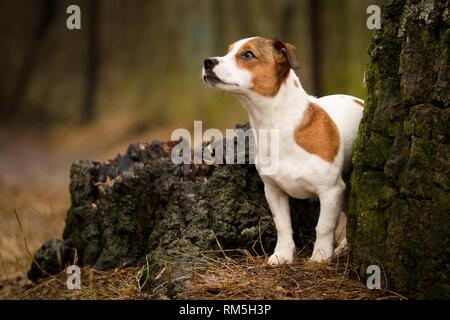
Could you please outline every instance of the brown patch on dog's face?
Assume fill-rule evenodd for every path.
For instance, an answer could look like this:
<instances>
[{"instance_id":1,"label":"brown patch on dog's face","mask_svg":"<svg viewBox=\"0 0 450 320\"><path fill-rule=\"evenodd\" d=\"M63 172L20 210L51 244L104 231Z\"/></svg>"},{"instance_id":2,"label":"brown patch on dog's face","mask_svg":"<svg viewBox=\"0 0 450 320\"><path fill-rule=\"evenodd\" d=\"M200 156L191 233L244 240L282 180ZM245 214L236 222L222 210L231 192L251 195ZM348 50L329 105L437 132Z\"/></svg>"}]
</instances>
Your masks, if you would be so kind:
<instances>
[{"instance_id":1,"label":"brown patch on dog's face","mask_svg":"<svg viewBox=\"0 0 450 320\"><path fill-rule=\"evenodd\" d=\"M363 108L365 107L364 103L358 100L354 99L352 100Z\"/></svg>"},{"instance_id":2,"label":"brown patch on dog's face","mask_svg":"<svg viewBox=\"0 0 450 320\"><path fill-rule=\"evenodd\" d=\"M295 47L289 44L285 44L279 41L260 38L256 38L250 40L239 48L235 56L237 64L239 68L247 69L252 75L252 85L250 89L264 96L271 97L275 96L278 92L281 85L287 77L291 68L290 60L296 60L288 56L295 57Z\"/></svg>"},{"instance_id":3,"label":"brown patch on dog's face","mask_svg":"<svg viewBox=\"0 0 450 320\"><path fill-rule=\"evenodd\" d=\"M334 161L338 153L340 145L340 136L335 123L325 111L318 105L311 103L305 112L303 120L301 124L294 130L294 139L298 145L309 153L314 154L331 163Z\"/></svg>"}]
</instances>

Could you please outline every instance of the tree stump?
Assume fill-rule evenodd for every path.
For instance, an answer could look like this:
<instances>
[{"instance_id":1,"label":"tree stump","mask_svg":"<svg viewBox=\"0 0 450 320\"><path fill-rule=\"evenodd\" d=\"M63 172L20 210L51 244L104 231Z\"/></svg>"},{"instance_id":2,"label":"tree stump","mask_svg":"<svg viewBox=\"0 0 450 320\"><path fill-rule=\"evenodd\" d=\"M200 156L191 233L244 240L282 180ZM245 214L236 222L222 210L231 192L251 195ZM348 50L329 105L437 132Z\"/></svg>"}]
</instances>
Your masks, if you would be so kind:
<instances>
[{"instance_id":1,"label":"tree stump","mask_svg":"<svg viewBox=\"0 0 450 320\"><path fill-rule=\"evenodd\" d=\"M154 277L162 266L161 262L176 260L181 267L188 267L196 261L195 256L212 250L245 248L258 253L265 251L271 253L275 246L276 234L269 208L265 199L263 184L253 164L202 165L186 164L175 165L171 160L170 155L175 142L163 143L156 141L150 143L138 143L130 145L124 155L119 155L113 160L103 162L91 161L78 161L72 164L70 190L72 203L67 215L63 239L75 249L79 266L89 265L102 270L131 265L148 265ZM291 200L295 240L300 249L312 243L319 207L318 202ZM52 241L43 246L35 257L40 266L61 266L60 261L46 261L45 257L55 258L56 254L44 254L51 248L51 253L59 251L50 245L58 242ZM28 277L35 279L46 275L34 262ZM52 273L58 271L53 268L45 272ZM74 258L73 249L70 257Z\"/></svg>"}]
</instances>

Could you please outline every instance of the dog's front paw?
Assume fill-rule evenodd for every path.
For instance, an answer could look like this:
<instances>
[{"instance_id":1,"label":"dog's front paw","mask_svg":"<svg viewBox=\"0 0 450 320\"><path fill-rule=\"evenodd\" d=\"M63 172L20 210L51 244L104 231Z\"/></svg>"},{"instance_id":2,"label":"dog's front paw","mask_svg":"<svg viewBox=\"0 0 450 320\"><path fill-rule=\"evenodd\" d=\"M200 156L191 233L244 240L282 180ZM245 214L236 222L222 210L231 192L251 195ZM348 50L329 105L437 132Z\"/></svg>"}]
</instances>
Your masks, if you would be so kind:
<instances>
[{"instance_id":1,"label":"dog's front paw","mask_svg":"<svg viewBox=\"0 0 450 320\"><path fill-rule=\"evenodd\" d=\"M279 249L275 249L275 251L271 256L268 261L268 264L273 266L277 265L286 264L292 264L294 259L294 257L295 245L292 249L290 246L280 250Z\"/></svg>"}]
</instances>

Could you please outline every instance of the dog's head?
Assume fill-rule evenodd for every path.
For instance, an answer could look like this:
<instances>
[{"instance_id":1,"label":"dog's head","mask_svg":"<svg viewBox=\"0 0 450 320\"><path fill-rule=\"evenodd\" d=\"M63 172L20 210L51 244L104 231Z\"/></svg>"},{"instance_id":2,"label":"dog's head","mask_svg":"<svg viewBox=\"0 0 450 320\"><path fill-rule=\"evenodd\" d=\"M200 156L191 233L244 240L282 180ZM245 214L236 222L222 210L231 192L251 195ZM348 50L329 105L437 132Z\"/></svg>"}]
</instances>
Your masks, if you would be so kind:
<instances>
[{"instance_id":1,"label":"dog's head","mask_svg":"<svg viewBox=\"0 0 450 320\"><path fill-rule=\"evenodd\" d=\"M293 45L276 40L272 40L259 37L253 37L237 41L230 45L227 54L221 57L211 57L204 60L204 64L202 72L203 80L209 85L215 88L233 93L244 94L255 93L267 97L274 97L278 92L280 87L288 76L292 68L295 71L299 68L295 57L296 49Z\"/></svg>"}]
</instances>

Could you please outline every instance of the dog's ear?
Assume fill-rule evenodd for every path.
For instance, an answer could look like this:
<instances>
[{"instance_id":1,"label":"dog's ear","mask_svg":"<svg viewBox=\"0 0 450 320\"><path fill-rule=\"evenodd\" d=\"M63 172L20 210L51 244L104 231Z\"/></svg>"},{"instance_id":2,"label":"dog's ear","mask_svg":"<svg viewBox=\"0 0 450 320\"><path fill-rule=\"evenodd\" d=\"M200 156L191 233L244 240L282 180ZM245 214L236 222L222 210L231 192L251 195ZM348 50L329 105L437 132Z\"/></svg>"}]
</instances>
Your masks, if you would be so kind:
<instances>
[{"instance_id":1,"label":"dog's ear","mask_svg":"<svg viewBox=\"0 0 450 320\"><path fill-rule=\"evenodd\" d=\"M289 43L285 43L284 42L285 46L284 50L281 51L286 54L287 59L292 69L296 70L300 67L299 66L296 56L296 47L293 45Z\"/></svg>"},{"instance_id":2,"label":"dog's ear","mask_svg":"<svg viewBox=\"0 0 450 320\"><path fill-rule=\"evenodd\" d=\"M276 52L275 57L276 62L282 64L287 62L292 69L298 74L298 71L300 68L296 58L296 48L294 45L277 40L275 40L274 43L274 48Z\"/></svg>"}]
</instances>

